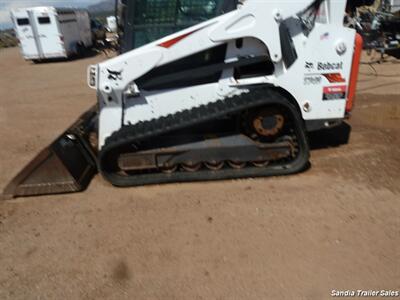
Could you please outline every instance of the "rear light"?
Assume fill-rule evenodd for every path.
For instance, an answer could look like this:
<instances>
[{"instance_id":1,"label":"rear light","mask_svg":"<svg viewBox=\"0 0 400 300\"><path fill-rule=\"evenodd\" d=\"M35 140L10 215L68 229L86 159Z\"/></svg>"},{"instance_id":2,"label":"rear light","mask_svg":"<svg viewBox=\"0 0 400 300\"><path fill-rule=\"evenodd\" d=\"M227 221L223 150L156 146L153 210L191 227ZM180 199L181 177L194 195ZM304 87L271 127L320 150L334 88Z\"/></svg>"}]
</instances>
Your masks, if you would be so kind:
<instances>
[{"instance_id":1,"label":"rear light","mask_svg":"<svg viewBox=\"0 0 400 300\"><path fill-rule=\"evenodd\" d=\"M361 57L362 50L363 46L363 40L361 35L357 33L356 32L355 43L355 47L353 57L351 72L349 84L348 95L346 105L346 112L350 112L352 110L354 103L354 99L356 91L357 82L358 78L359 68Z\"/></svg>"},{"instance_id":2,"label":"rear light","mask_svg":"<svg viewBox=\"0 0 400 300\"><path fill-rule=\"evenodd\" d=\"M90 88L95 89L97 88L97 65L90 65L88 68L88 73L87 71L88 77L87 76L88 81L88 84Z\"/></svg>"}]
</instances>

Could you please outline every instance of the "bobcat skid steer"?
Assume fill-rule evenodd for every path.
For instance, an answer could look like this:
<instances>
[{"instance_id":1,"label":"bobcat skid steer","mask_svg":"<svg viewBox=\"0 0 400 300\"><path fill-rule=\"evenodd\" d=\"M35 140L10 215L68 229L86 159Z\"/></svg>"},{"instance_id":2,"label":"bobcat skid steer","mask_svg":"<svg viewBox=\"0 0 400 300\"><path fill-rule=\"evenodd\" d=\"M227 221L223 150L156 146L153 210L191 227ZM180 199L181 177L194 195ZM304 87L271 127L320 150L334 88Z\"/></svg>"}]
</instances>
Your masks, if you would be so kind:
<instances>
[{"instance_id":1,"label":"bobcat skid steer","mask_svg":"<svg viewBox=\"0 0 400 300\"><path fill-rule=\"evenodd\" d=\"M100 172L105 179L115 186L132 186L173 182L209 180L289 174L301 171L307 166L309 158L307 131L333 126L343 121L352 109L362 42L354 30L343 26L346 0L246 0L239 3L237 9L88 68L88 85L97 91L98 104L86 113L51 145L43 151L11 181L3 193L7 197L27 196L81 191L85 189L96 172Z\"/></svg>"}]
</instances>

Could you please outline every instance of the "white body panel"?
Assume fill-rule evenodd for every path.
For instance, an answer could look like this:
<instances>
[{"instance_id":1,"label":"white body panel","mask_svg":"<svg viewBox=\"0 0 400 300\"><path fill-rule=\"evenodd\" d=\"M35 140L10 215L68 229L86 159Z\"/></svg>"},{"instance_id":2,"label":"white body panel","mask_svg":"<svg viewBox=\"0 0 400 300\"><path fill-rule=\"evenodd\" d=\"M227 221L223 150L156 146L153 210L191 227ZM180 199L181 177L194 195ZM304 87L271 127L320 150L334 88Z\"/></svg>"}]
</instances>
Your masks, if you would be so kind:
<instances>
[{"instance_id":1,"label":"white body panel","mask_svg":"<svg viewBox=\"0 0 400 300\"><path fill-rule=\"evenodd\" d=\"M90 21L88 13L83 11L57 9L53 7L35 7L33 8L24 8L13 10L11 14L17 36L20 42L21 52L25 59L39 60L41 59L69 57L77 52L77 44L80 43L87 47L91 47L92 43L90 25Z\"/></svg>"},{"instance_id":2,"label":"white body panel","mask_svg":"<svg viewBox=\"0 0 400 300\"><path fill-rule=\"evenodd\" d=\"M269 84L285 91L295 100L304 120L328 120L344 118L347 93L351 71L355 34L354 30L343 27L343 18L346 4L346 0L328 0L322 3L316 25L306 34L297 15L314 1L298 1L248 0L236 10L164 38L100 64L96 68L96 83L92 87L97 88L100 109L99 128L99 149L104 145L106 138L122 126L150 120L209 103L234 95L249 92L254 85ZM152 91L140 90L134 81L151 70L221 44L227 44L225 64L246 57L268 56L274 67L273 73L263 76L258 76L242 79L235 78L233 68L228 67L222 71L220 79L216 82L185 87ZM293 63L288 66L282 49L280 27L283 22L287 28L297 55ZM242 40L241 47L236 44L237 38Z\"/></svg>"}]
</instances>

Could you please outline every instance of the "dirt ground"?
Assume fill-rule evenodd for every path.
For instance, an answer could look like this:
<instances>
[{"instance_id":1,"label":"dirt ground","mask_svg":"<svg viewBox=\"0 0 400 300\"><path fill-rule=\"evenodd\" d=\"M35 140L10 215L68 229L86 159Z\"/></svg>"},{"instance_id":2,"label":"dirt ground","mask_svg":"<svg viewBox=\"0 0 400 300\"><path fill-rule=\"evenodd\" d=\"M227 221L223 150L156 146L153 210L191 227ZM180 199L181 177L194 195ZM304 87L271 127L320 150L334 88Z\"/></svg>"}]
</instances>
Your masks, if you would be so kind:
<instances>
[{"instance_id":1,"label":"dirt ground","mask_svg":"<svg viewBox=\"0 0 400 300\"><path fill-rule=\"evenodd\" d=\"M400 64L390 62L373 66L377 73L368 65L362 66L357 103L351 121L352 131L349 143L339 147L313 146L310 170L294 176L216 182L175 184L122 189L113 188L97 175L85 193L20 199L0 202L0 299L288 299L331 299L331 290L384 289L400 291ZM95 92L86 86L86 66L106 58L101 56L67 62L35 64L23 61L16 49L0 50L0 189L43 147L48 144L82 112L95 102Z\"/></svg>"}]
</instances>

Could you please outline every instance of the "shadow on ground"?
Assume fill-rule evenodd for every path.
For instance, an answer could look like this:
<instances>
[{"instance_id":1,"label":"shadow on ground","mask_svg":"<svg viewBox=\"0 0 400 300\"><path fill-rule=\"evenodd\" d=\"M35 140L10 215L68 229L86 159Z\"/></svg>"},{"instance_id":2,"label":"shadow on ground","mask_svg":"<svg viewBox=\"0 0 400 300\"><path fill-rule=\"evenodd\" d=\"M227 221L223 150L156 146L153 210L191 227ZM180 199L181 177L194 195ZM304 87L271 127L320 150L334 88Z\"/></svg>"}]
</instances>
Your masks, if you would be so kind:
<instances>
[{"instance_id":1,"label":"shadow on ground","mask_svg":"<svg viewBox=\"0 0 400 300\"><path fill-rule=\"evenodd\" d=\"M83 54L79 55L74 55L70 57L66 58L52 58L40 60L32 60L32 63L35 64L41 64L56 63L72 61L77 61L77 60L89 58L94 57L99 54L99 50L97 49L87 49Z\"/></svg>"}]
</instances>

